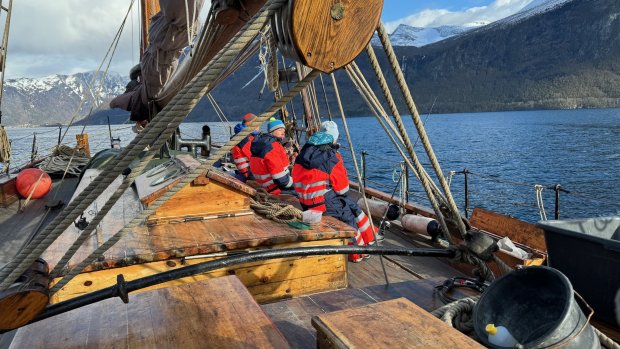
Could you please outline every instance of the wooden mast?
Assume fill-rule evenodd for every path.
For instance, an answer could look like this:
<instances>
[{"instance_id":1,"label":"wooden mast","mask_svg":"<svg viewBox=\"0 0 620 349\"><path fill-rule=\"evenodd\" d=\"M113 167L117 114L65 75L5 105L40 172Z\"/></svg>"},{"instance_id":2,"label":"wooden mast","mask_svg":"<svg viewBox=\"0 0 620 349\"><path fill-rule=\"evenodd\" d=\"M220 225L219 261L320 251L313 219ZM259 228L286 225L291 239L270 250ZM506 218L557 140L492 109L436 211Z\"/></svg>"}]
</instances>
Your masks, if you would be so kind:
<instances>
[{"instance_id":1,"label":"wooden mast","mask_svg":"<svg viewBox=\"0 0 620 349\"><path fill-rule=\"evenodd\" d=\"M160 11L160 5L158 0L140 0L141 6L141 27L142 33L140 45L140 60L142 60L145 51L148 46L149 40L149 30L151 18Z\"/></svg>"}]
</instances>

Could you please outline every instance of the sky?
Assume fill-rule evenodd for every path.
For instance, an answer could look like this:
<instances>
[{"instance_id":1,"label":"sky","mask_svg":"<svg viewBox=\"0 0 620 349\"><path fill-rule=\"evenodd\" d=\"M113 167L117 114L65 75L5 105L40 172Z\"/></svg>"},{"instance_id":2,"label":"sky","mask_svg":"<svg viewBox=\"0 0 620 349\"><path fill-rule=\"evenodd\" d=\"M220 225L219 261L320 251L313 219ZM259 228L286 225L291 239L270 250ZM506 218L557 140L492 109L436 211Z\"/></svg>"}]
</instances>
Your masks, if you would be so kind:
<instances>
[{"instance_id":1,"label":"sky","mask_svg":"<svg viewBox=\"0 0 620 349\"><path fill-rule=\"evenodd\" d=\"M131 0L15 0L13 6L5 75L5 79L21 77L37 78L57 74L69 74L97 70L110 46L129 8ZM401 23L421 27L432 27L444 25L465 25L478 21L490 22L506 17L518 11L534 0L384 0L382 19L390 33ZM127 75L130 68L138 62L138 12L136 6L130 13L109 70ZM5 16L3 11L0 21L0 29L4 27Z\"/></svg>"}]
</instances>

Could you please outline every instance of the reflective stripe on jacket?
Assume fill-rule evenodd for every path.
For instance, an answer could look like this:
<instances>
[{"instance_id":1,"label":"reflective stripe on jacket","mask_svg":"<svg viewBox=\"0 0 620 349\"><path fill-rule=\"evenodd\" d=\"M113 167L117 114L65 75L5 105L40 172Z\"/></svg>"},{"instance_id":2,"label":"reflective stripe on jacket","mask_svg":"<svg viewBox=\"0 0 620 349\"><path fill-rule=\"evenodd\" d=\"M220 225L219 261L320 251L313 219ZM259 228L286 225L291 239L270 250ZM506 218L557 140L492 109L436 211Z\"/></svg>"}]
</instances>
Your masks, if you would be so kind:
<instances>
[{"instance_id":1,"label":"reflective stripe on jacket","mask_svg":"<svg viewBox=\"0 0 620 349\"><path fill-rule=\"evenodd\" d=\"M254 138L254 135L250 134L232 149L232 155L233 161L236 167L238 172L247 179L247 178L251 177L250 164L250 159L251 155L250 148L252 142Z\"/></svg>"},{"instance_id":2,"label":"reflective stripe on jacket","mask_svg":"<svg viewBox=\"0 0 620 349\"><path fill-rule=\"evenodd\" d=\"M250 169L255 179L267 192L275 194L280 194L280 189L287 189L293 187L293 181L290 175L288 167L289 165L287 153L277 138L269 134L260 134L253 139L250 148L251 153L250 162Z\"/></svg>"},{"instance_id":3,"label":"reflective stripe on jacket","mask_svg":"<svg viewBox=\"0 0 620 349\"><path fill-rule=\"evenodd\" d=\"M295 165L293 169L293 177L294 187L298 195L301 205L304 210L311 209L326 212L325 196L332 192L330 195L345 195L349 188L348 176L341 157L334 146L330 144L320 145L315 145L307 143L302 149L296 159Z\"/></svg>"}]
</instances>

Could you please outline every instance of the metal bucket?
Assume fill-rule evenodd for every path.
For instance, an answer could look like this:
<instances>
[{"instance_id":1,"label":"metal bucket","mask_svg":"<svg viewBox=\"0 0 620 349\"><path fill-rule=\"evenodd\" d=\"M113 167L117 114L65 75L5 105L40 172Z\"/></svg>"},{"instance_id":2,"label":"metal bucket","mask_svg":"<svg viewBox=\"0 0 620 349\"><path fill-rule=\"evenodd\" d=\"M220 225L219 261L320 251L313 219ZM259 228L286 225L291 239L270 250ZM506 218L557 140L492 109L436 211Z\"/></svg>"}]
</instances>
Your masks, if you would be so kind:
<instances>
[{"instance_id":1,"label":"metal bucket","mask_svg":"<svg viewBox=\"0 0 620 349\"><path fill-rule=\"evenodd\" d=\"M485 345L494 348L488 341L488 336L485 330L486 325L490 323L507 328L520 345L524 348L551 348L555 347L570 348L600 348L599 340L573 296L573 289L568 279L560 272L555 269L547 267L530 267L520 270L514 271L495 281L487 288L476 305L474 311L474 328L476 333Z\"/></svg>"}]
</instances>

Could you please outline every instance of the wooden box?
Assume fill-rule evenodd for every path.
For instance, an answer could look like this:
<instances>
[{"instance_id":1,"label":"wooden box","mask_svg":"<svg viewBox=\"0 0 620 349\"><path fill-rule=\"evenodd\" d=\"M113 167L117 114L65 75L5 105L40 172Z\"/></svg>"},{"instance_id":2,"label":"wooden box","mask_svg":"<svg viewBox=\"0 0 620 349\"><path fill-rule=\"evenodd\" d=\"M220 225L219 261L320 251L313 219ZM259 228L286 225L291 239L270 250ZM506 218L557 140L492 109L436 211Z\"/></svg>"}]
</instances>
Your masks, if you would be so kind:
<instances>
[{"instance_id":1,"label":"wooden box","mask_svg":"<svg viewBox=\"0 0 620 349\"><path fill-rule=\"evenodd\" d=\"M11 175L2 175L0 178L0 206L7 207L19 199L18 194L16 188L15 181L16 183L16 177Z\"/></svg>"},{"instance_id":2,"label":"wooden box","mask_svg":"<svg viewBox=\"0 0 620 349\"><path fill-rule=\"evenodd\" d=\"M317 348L414 348L483 348L483 346L458 331L405 298L400 298L392 300L376 303L356 308L352 308L312 317L312 324L317 331Z\"/></svg>"}]
</instances>

